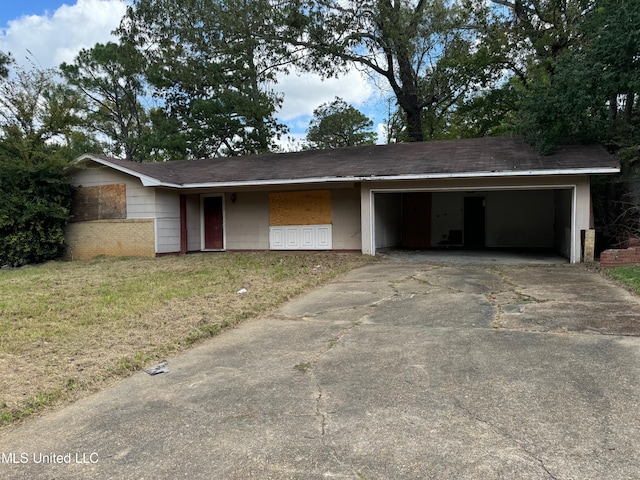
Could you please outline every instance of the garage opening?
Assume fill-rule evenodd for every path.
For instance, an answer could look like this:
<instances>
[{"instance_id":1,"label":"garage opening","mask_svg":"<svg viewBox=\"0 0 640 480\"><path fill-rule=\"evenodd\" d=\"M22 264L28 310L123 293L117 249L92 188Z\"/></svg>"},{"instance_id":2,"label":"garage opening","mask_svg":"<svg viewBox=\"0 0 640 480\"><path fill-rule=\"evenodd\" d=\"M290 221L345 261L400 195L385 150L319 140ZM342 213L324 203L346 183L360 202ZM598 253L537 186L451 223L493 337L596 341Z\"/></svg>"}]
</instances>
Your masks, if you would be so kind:
<instances>
[{"instance_id":1,"label":"garage opening","mask_svg":"<svg viewBox=\"0 0 640 480\"><path fill-rule=\"evenodd\" d=\"M476 249L509 249L554 251L569 259L571 251L572 189L559 189L413 192L375 192L374 197L374 243L376 250L384 248L429 249L443 248Z\"/></svg>"}]
</instances>

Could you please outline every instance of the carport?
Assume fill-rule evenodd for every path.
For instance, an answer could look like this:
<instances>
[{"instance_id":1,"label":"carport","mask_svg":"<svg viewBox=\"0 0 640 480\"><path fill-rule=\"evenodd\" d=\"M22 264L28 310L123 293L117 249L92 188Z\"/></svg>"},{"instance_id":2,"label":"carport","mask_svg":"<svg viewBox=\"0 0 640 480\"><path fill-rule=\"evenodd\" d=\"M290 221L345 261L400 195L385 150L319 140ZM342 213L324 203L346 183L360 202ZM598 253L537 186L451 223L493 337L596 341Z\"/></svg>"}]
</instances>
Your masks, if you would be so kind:
<instances>
[{"instance_id":1,"label":"carport","mask_svg":"<svg viewBox=\"0 0 640 480\"><path fill-rule=\"evenodd\" d=\"M541 188L510 190L499 189L477 190L467 190L374 192L375 249L391 247L415 249L438 248L460 248L471 249L494 248L554 250L569 258L571 249L571 220L573 192L571 188Z\"/></svg>"},{"instance_id":2,"label":"carport","mask_svg":"<svg viewBox=\"0 0 640 480\"><path fill-rule=\"evenodd\" d=\"M363 206L363 233L368 227L371 253L384 248L429 249L488 249L541 250L557 252L573 263L581 261L583 232L592 227L590 207L590 184L588 176L514 176L506 175L486 178L448 179L435 179L407 184L371 184L362 194Z\"/></svg>"}]
</instances>

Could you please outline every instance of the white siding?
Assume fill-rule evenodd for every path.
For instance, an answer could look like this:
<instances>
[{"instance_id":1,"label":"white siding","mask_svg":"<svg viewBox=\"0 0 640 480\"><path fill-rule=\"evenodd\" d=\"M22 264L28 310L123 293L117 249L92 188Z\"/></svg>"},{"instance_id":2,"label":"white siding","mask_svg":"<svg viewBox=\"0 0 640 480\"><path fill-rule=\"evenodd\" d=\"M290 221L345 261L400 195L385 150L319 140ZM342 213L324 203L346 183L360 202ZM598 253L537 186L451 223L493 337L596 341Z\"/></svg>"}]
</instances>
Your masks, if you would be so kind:
<instances>
[{"instance_id":1,"label":"white siding","mask_svg":"<svg viewBox=\"0 0 640 480\"><path fill-rule=\"evenodd\" d=\"M166 190L158 189L156 193L156 253L175 253L180 251L180 198L178 193L171 192Z\"/></svg>"},{"instance_id":2,"label":"white siding","mask_svg":"<svg viewBox=\"0 0 640 480\"><path fill-rule=\"evenodd\" d=\"M143 186L139 179L106 167L100 167L91 167L75 170L72 175L71 183L75 186L82 187L100 186L125 183L126 187L127 219L155 218L155 189Z\"/></svg>"}]
</instances>

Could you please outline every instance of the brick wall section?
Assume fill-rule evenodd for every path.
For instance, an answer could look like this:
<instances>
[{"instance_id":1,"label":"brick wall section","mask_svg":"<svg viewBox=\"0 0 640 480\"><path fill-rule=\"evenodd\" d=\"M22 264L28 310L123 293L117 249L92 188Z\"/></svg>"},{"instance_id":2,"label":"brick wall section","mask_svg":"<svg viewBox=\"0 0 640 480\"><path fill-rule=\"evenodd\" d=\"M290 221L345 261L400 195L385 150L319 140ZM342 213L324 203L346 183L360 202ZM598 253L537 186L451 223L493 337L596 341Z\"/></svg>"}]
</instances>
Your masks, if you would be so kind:
<instances>
[{"instance_id":1,"label":"brick wall section","mask_svg":"<svg viewBox=\"0 0 640 480\"><path fill-rule=\"evenodd\" d=\"M128 220L103 220L73 223L68 225L65 232L65 239L67 246L65 258L72 260L83 260L92 258L99 255L120 256L155 256L155 228L153 219L132 219Z\"/></svg>"},{"instance_id":2,"label":"brick wall section","mask_svg":"<svg viewBox=\"0 0 640 480\"><path fill-rule=\"evenodd\" d=\"M636 264L640 265L640 247L631 247L626 249L612 249L603 251L600 256L600 266L603 268L610 268L619 266Z\"/></svg>"}]
</instances>

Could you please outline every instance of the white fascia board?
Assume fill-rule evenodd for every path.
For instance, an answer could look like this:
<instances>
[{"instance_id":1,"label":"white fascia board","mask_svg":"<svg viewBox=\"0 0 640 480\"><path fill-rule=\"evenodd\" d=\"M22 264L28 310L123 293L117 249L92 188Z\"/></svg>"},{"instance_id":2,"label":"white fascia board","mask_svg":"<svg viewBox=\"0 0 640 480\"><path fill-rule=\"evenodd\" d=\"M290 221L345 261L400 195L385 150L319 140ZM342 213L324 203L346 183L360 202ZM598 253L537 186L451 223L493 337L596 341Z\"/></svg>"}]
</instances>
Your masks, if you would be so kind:
<instances>
[{"instance_id":1,"label":"white fascia board","mask_svg":"<svg viewBox=\"0 0 640 480\"><path fill-rule=\"evenodd\" d=\"M235 182L207 182L203 183L175 184L161 182L153 185L174 188L197 188L257 186L304 184L309 183L350 182L389 181L444 179L477 178L504 177L539 176L572 175L587 175L620 173L620 168L601 167L603 168L538 170L501 172L475 172L450 174L446 173L440 174L424 174L377 176L315 177L292 179L243 181Z\"/></svg>"}]
</instances>

